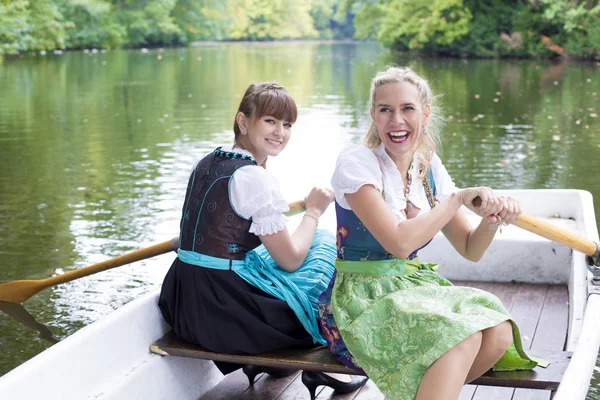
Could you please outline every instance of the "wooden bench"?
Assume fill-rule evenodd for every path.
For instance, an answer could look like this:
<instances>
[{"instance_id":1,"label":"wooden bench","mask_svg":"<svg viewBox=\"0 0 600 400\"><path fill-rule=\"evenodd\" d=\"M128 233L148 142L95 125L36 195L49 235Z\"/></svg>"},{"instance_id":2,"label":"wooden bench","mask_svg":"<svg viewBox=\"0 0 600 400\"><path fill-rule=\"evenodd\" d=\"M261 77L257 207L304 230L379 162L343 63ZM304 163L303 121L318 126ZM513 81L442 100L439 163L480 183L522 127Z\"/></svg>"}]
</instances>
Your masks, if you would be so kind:
<instances>
[{"instance_id":1,"label":"wooden bench","mask_svg":"<svg viewBox=\"0 0 600 400\"><path fill-rule=\"evenodd\" d=\"M250 364L263 366L308 371L340 373L358 375L355 371L338 361L326 347L320 346L308 349L297 349L266 353L255 355L235 355L212 352L201 347L185 343L175 336L173 332L169 332L150 347L151 352L159 355L185 357L241 364ZM546 368L537 367L531 371L497 372L490 371L471 383L475 385L498 386L556 391L571 357L571 353L560 351L532 351L531 355L550 361L550 365Z\"/></svg>"}]
</instances>

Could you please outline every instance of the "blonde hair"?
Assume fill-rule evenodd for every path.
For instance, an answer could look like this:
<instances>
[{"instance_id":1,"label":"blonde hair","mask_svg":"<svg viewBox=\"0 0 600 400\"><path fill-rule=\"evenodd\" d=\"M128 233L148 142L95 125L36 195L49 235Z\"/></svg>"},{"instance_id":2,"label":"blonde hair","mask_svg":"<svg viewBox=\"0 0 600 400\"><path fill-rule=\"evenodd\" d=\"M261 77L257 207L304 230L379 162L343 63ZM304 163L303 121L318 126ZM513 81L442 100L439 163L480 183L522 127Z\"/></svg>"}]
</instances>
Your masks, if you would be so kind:
<instances>
[{"instance_id":1,"label":"blonde hair","mask_svg":"<svg viewBox=\"0 0 600 400\"><path fill-rule=\"evenodd\" d=\"M408 67L399 67L389 66L384 71L378 72L371 81L370 98L370 108L374 110L375 108L376 95L377 89L386 84L393 83L407 82L412 84L417 88L421 107L424 113L430 106L428 118L420 134L415 151L420 152L419 161L419 176L422 178L426 176L430 166L431 158L440 148L440 131L444 121L439 112L439 108L436 103L436 98L433 94L427 81ZM376 149L382 142L374 122L373 121L363 140L363 144L370 149ZM426 135L424 133L426 125Z\"/></svg>"}]
</instances>

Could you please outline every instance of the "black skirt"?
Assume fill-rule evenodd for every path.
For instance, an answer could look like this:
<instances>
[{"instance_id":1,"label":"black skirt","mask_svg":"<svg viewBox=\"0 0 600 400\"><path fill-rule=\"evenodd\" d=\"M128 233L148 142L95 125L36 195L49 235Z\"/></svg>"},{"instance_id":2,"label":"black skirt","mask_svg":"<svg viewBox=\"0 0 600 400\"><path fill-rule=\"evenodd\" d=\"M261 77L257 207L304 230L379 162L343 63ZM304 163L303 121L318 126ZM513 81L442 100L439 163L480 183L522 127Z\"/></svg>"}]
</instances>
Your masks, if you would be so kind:
<instances>
[{"instance_id":1,"label":"black skirt","mask_svg":"<svg viewBox=\"0 0 600 400\"><path fill-rule=\"evenodd\" d=\"M166 275L159 299L159 306L165 320L182 340L193 344L197 344L211 351L232 354L256 354L288 348L315 346L312 339L287 303L271 296L249 284L232 271L211 269L195 266L182 262L177 258Z\"/></svg>"}]
</instances>

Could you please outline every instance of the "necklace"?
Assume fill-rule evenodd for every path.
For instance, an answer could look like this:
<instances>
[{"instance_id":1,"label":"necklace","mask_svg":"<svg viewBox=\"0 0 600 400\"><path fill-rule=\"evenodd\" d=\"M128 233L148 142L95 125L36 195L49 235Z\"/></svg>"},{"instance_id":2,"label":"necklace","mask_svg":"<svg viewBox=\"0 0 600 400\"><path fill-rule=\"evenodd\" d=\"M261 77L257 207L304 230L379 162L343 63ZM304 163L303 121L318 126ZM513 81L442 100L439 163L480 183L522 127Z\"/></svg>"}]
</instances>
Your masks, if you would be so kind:
<instances>
[{"instance_id":1,"label":"necklace","mask_svg":"<svg viewBox=\"0 0 600 400\"><path fill-rule=\"evenodd\" d=\"M408 200L408 196L410 192L411 183L412 183L411 169L410 166L407 175L407 183L404 188L404 195L406 202L406 208L407 212L406 213L408 218L408 214L410 214L412 210L412 203ZM411 162L411 166L412 168L412 164Z\"/></svg>"}]
</instances>

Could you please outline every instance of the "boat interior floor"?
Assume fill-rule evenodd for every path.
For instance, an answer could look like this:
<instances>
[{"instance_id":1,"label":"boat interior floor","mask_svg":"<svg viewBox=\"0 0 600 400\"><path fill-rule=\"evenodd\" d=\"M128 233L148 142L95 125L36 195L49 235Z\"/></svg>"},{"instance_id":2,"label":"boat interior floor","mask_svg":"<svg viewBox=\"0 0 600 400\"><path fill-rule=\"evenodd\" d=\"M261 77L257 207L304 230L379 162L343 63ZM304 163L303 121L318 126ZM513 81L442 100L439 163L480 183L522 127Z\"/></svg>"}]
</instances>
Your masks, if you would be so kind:
<instances>
[{"instance_id":1,"label":"boat interior floor","mask_svg":"<svg viewBox=\"0 0 600 400\"><path fill-rule=\"evenodd\" d=\"M465 385L458 400L542 400L551 399L552 394L551 390L541 390L542 387L555 389L568 363L569 353L562 351L566 342L568 321L568 293L566 285L553 285L514 283L499 283L455 281L455 285L476 287L490 292L496 295L510 311L521 332L524 348L533 355L542 357L552 362L546 370L537 368L521 387L511 387L511 382L524 381L515 375L511 379L510 372L499 376L489 373L477 380L479 384ZM308 391L301 381L301 373L296 373L284 378L275 379L265 374L258 375L254 384L250 386L247 377L239 370L228 375L217 385L202 396L200 400L215 400L220 399L235 400L266 399L291 400L310 399ZM323 400L383 400L384 396L370 380L361 390L348 394L338 394L328 387L319 387L316 398ZM194 355L188 346L172 343L169 349L169 334L153 345L153 351L160 353L161 347L164 354L214 359L201 354ZM178 349L177 345L182 352L171 352Z\"/></svg>"}]
</instances>

